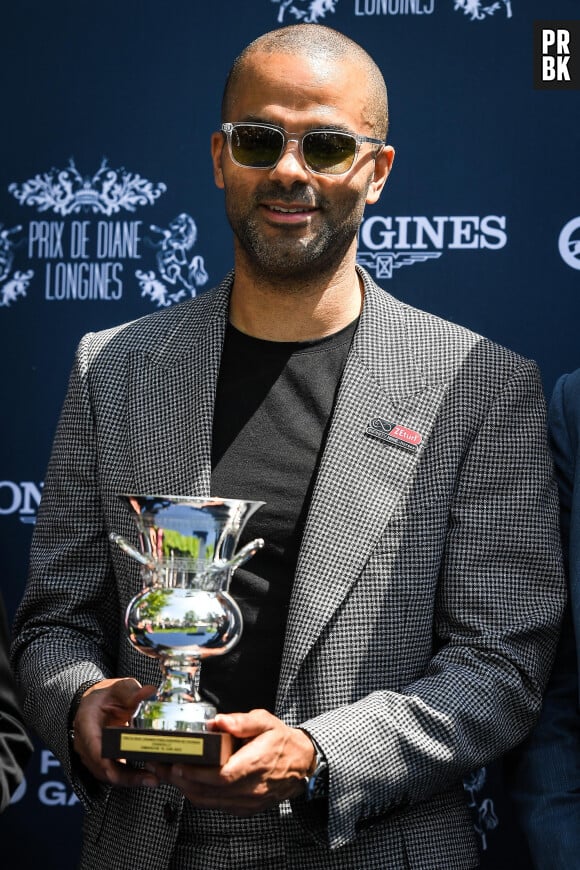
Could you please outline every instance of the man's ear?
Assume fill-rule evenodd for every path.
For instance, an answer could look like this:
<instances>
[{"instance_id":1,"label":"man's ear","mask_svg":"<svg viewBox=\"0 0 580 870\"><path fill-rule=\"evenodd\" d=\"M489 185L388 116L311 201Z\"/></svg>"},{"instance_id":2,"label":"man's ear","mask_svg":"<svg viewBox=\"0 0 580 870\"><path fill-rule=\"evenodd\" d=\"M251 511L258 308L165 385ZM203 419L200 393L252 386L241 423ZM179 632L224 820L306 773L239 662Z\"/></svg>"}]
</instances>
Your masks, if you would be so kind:
<instances>
[{"instance_id":1,"label":"man's ear","mask_svg":"<svg viewBox=\"0 0 580 870\"><path fill-rule=\"evenodd\" d=\"M225 143L225 136L220 132L213 132L211 139L211 150L214 175L214 180L218 188L224 189L223 173L221 165L223 148Z\"/></svg>"},{"instance_id":2,"label":"man's ear","mask_svg":"<svg viewBox=\"0 0 580 870\"><path fill-rule=\"evenodd\" d=\"M373 204L377 202L381 194L390 173L395 154L393 146L384 146L375 159L375 163L374 174L368 189L366 201L367 204Z\"/></svg>"}]
</instances>

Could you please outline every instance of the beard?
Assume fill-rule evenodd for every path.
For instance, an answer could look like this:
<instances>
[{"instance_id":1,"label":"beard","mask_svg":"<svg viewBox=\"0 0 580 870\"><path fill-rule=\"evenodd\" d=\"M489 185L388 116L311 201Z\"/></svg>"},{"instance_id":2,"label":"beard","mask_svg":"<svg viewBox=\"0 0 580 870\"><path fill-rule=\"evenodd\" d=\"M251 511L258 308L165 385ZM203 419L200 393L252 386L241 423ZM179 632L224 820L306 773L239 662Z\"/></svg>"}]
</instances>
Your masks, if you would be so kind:
<instances>
[{"instance_id":1,"label":"beard","mask_svg":"<svg viewBox=\"0 0 580 870\"><path fill-rule=\"evenodd\" d=\"M306 185L296 183L289 189L269 182L257 187L251 199L244 200L226 192L225 207L228 220L237 239L255 273L267 279L292 279L299 282L334 271L341 263L357 234L363 217L366 195L359 190L348 190L331 201ZM266 237L260 227L259 214L259 203L265 200L275 200L280 203L302 204L319 209L317 218L323 217L319 227L307 234L297 234L290 228L281 227L276 237Z\"/></svg>"}]
</instances>

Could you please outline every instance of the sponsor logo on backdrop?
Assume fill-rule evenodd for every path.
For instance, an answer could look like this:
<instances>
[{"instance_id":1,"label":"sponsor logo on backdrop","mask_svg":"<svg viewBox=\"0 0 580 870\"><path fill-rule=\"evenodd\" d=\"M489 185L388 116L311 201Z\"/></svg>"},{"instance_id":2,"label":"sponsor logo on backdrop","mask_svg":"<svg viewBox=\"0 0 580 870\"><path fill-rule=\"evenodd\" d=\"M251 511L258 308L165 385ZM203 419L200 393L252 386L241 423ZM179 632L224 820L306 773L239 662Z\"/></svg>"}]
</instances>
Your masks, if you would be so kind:
<instances>
[{"instance_id":1,"label":"sponsor logo on backdrop","mask_svg":"<svg viewBox=\"0 0 580 870\"><path fill-rule=\"evenodd\" d=\"M89 176L82 175L72 159L64 170L53 169L21 183L11 183L7 189L23 207L33 209L42 217L11 227L0 226L0 306L7 307L40 290L46 302L87 301L113 302L122 299L126 288L140 290L142 296L158 307L166 307L196 294L208 281L203 256L191 252L197 241L197 226L192 216L186 213L178 214L167 227L127 217L140 209L153 206L167 189L163 182L153 182L124 168L112 169L104 159L96 173Z\"/></svg>"},{"instance_id":2,"label":"sponsor logo on backdrop","mask_svg":"<svg viewBox=\"0 0 580 870\"><path fill-rule=\"evenodd\" d=\"M416 216L372 216L362 221L360 233L357 262L375 274L377 279L391 278L395 269L440 258L445 251L464 250L499 250L507 244L506 217L497 215L473 216L438 216L434 217Z\"/></svg>"},{"instance_id":3,"label":"sponsor logo on backdrop","mask_svg":"<svg viewBox=\"0 0 580 870\"><path fill-rule=\"evenodd\" d=\"M560 254L565 263L573 269L580 270L580 216L567 222L560 233L558 243Z\"/></svg>"},{"instance_id":4,"label":"sponsor logo on backdrop","mask_svg":"<svg viewBox=\"0 0 580 870\"><path fill-rule=\"evenodd\" d=\"M79 800L66 782L62 780L50 779L44 779L38 787L37 796L39 803L51 807L71 807L79 804ZM41 777L51 777L62 772L60 763L49 750L40 750L39 773ZM14 793L10 802L13 805L23 799L27 791L27 783L25 779ZM31 794L26 800L30 800Z\"/></svg>"},{"instance_id":5,"label":"sponsor logo on backdrop","mask_svg":"<svg viewBox=\"0 0 580 870\"><path fill-rule=\"evenodd\" d=\"M329 13L335 13L339 0L287 0L271 0L278 5L277 24L284 25L301 22L306 23L318 23ZM394 15L429 15L434 13L437 0L353 0L353 11L355 16ZM482 21L498 13L508 18L512 17L512 0L451 0L454 10L468 16L470 21Z\"/></svg>"},{"instance_id":6,"label":"sponsor logo on backdrop","mask_svg":"<svg viewBox=\"0 0 580 870\"><path fill-rule=\"evenodd\" d=\"M0 517L5 516L17 515L21 522L27 524L35 524L37 509L40 502L43 483L36 483L32 481L24 481L18 482L5 480L0 482Z\"/></svg>"},{"instance_id":7,"label":"sponsor logo on backdrop","mask_svg":"<svg viewBox=\"0 0 580 870\"><path fill-rule=\"evenodd\" d=\"M387 15L417 15L432 14L435 9L435 0L354 0L354 12L355 16Z\"/></svg>"},{"instance_id":8,"label":"sponsor logo on backdrop","mask_svg":"<svg viewBox=\"0 0 580 870\"><path fill-rule=\"evenodd\" d=\"M507 18L512 18L512 5L511 0L497 0L491 3L487 2L481 2L481 0L454 0L454 7L455 11L461 11L473 21L482 21L498 12L505 13Z\"/></svg>"},{"instance_id":9,"label":"sponsor logo on backdrop","mask_svg":"<svg viewBox=\"0 0 580 870\"><path fill-rule=\"evenodd\" d=\"M300 0L272 0L279 5L277 19L278 24L283 25L294 23L316 23L325 18L328 13L335 13L339 0L310 0L310 2L300 2ZM412 15L433 14L435 7L435 0L354 0L354 16L386 15Z\"/></svg>"}]
</instances>

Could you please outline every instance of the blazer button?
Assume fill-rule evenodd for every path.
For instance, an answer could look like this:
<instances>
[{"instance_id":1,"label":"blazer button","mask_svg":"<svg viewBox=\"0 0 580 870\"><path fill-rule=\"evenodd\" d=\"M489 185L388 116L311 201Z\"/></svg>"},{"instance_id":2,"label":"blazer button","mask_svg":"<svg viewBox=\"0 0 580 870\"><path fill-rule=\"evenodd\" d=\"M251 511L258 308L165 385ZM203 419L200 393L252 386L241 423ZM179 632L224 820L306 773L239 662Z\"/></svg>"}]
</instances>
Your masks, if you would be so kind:
<instances>
[{"instance_id":1,"label":"blazer button","mask_svg":"<svg viewBox=\"0 0 580 870\"><path fill-rule=\"evenodd\" d=\"M173 824L177 817L177 808L172 804L168 802L164 805L163 810L163 814L165 821L169 824Z\"/></svg>"}]
</instances>

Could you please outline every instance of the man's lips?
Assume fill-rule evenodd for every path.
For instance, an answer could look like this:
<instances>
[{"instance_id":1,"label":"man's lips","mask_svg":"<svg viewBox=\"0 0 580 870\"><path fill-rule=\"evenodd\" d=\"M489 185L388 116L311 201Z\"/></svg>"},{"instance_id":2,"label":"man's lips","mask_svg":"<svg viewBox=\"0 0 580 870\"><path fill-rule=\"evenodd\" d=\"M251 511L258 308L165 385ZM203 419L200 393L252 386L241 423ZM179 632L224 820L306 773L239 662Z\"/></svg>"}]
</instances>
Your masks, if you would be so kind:
<instances>
[{"instance_id":1,"label":"man's lips","mask_svg":"<svg viewBox=\"0 0 580 870\"><path fill-rule=\"evenodd\" d=\"M302 203L293 203L271 202L263 201L259 204L266 213L268 218L271 222L285 224L291 224L302 223L308 220L314 213L318 211L318 207Z\"/></svg>"}]
</instances>

